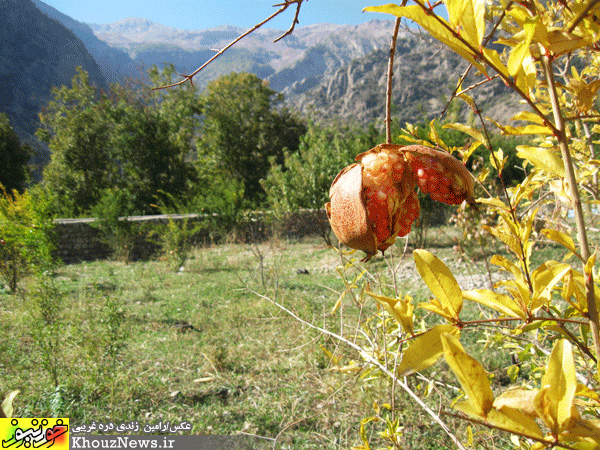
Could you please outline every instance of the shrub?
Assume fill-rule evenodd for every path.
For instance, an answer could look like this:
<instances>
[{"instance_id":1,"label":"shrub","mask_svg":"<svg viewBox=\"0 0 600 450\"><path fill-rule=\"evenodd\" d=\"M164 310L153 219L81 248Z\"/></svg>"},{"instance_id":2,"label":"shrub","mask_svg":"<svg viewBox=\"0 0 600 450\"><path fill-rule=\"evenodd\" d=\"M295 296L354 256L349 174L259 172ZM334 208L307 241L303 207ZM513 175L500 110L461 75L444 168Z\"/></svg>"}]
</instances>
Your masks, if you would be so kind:
<instances>
[{"instance_id":1,"label":"shrub","mask_svg":"<svg viewBox=\"0 0 600 450\"><path fill-rule=\"evenodd\" d=\"M22 277L32 270L36 270L42 272L52 270L55 263L52 253L54 247L53 242L53 223L49 213L49 203L46 195L40 192L35 198L28 192L21 194L15 190L10 193L0 186L0 276L11 292L15 292Z\"/></svg>"}]
</instances>

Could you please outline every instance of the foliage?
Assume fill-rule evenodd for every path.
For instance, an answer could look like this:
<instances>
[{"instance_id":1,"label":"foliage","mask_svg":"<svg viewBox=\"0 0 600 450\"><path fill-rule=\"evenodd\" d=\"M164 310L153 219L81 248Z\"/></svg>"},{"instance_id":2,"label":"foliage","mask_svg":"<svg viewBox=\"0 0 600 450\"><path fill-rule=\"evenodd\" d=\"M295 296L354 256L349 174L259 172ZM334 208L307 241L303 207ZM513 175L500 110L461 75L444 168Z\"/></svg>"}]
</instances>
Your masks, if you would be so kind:
<instances>
[{"instance_id":1,"label":"foliage","mask_svg":"<svg viewBox=\"0 0 600 450\"><path fill-rule=\"evenodd\" d=\"M259 181L266 176L272 161L282 164L286 148L290 153L298 150L300 136L305 132L305 125L287 110L278 107L283 97L271 89L257 76L247 73L232 73L209 83L203 97L203 119L202 134L199 146L199 164L218 168L223 173L244 184L246 198L253 204L257 205L264 200L264 192Z\"/></svg>"},{"instance_id":2,"label":"foliage","mask_svg":"<svg viewBox=\"0 0 600 450\"><path fill-rule=\"evenodd\" d=\"M25 300L28 306L30 332L40 352L40 364L48 374L55 388L58 388L65 370L65 363L63 355L63 350L69 337L65 332L65 313L64 302L65 294L59 287L51 274L46 272L36 274L33 282L25 296Z\"/></svg>"},{"instance_id":3,"label":"foliage","mask_svg":"<svg viewBox=\"0 0 600 450\"><path fill-rule=\"evenodd\" d=\"M357 153L376 144L377 133L372 127L367 133L339 125L331 126L319 125L311 121L306 134L301 137L298 152L285 154L283 164L272 160L273 164L267 177L263 180L262 184L266 192L269 205L275 212L282 213L291 212L301 208L321 209L328 198L328 192L332 181L342 166L353 160Z\"/></svg>"},{"instance_id":4,"label":"foliage","mask_svg":"<svg viewBox=\"0 0 600 450\"><path fill-rule=\"evenodd\" d=\"M182 116L193 110L194 94L187 91L179 97L181 113L165 114L162 107L173 107L172 95L163 101L149 102L149 88L145 86L113 86L110 94L98 93L90 83L87 73L80 71L73 79L72 86L53 90L52 100L41 115L41 127L37 133L41 140L48 144L52 154L50 163L44 171L44 182L48 189L57 194L57 210L66 215L88 214L93 206L98 203L106 189L118 189L126 192L136 211L148 213L152 211L151 203L159 190L178 196L183 196L190 180L193 176L191 165L186 159L190 152L190 126Z\"/></svg>"},{"instance_id":5,"label":"foliage","mask_svg":"<svg viewBox=\"0 0 600 450\"><path fill-rule=\"evenodd\" d=\"M0 248L0 276L11 292L15 292L21 279L30 271L42 272L52 270L55 262L52 255L53 245L53 238L52 234L53 226L52 219L48 213L49 203L43 196L34 197L27 190L22 194L15 190L10 193L0 186Z\"/></svg>"},{"instance_id":6,"label":"foliage","mask_svg":"<svg viewBox=\"0 0 600 450\"><path fill-rule=\"evenodd\" d=\"M356 357L339 359L339 369L388 378L394 388L404 390L433 418L456 447L474 446L473 431L485 429L493 436L511 433L510 443L517 448L598 448L600 444L598 364L600 357L599 323L597 310L596 255L590 251L582 202L595 206L598 194L597 167L593 121L598 117L597 102L592 101L600 87L596 44L600 36L597 1L553 2L487 2L480 0L445 0L434 5L417 0L410 4L367 7L367 11L387 13L414 21L438 41L463 57L481 76L481 84L498 77L525 101L527 108L514 117L515 125L493 124L506 135L528 137L529 143L516 145L516 155L523 160L524 178L505 177L509 149L493 148L483 114L467 92L478 86L463 88L459 80L458 96L471 107L480 124L447 123L443 127L467 134L473 144L459 148L444 140L432 126L426 139L417 135L409 124L407 135L410 140L458 154L466 163L478 148L484 148L498 176L498 190L487 190L478 203L492 220L478 226L489 234L495 254L485 263L498 268L497 280L486 289L464 289L444 262L425 249L412 252L417 272L432 293L429 299L415 305L410 295L400 292L392 272L392 284L361 271L359 279L347 279L348 296L363 305L373 298L382 308L342 334L327 332L356 351ZM427 396L419 396L403 378L412 376L435 385L435 378L425 376L443 355L463 394L437 397L445 404L440 415L428 405ZM510 388L493 383L473 334L485 329L485 347L491 348L499 343L511 353L513 361L526 360L531 372L519 380L522 364L500 366L511 382ZM404 432L395 419L401 412L392 407L389 421L378 416L388 448L400 448ZM573 220L546 221L542 229L534 227L539 216L546 217L563 202L571 209ZM535 257L540 248L551 243L562 248L563 261ZM462 436L445 423L447 417L458 417L469 425ZM344 280L355 262L352 258L339 270ZM482 184L488 178L491 170L482 170L476 175ZM369 439L364 439L360 449L371 449ZM478 305L479 312L474 318L472 304Z\"/></svg>"},{"instance_id":7,"label":"foliage","mask_svg":"<svg viewBox=\"0 0 600 450\"><path fill-rule=\"evenodd\" d=\"M26 145L21 144L17 135L13 130L6 114L0 112L0 183L9 191L15 189L21 191L25 188L25 184L28 176L28 171L27 164L31 155L31 149Z\"/></svg>"},{"instance_id":8,"label":"foliage","mask_svg":"<svg viewBox=\"0 0 600 450\"><path fill-rule=\"evenodd\" d=\"M171 196L167 196L171 206L169 206L163 201L158 206L161 214L167 215L168 223L164 226L160 226L151 232L152 236L157 238L162 248L163 256L174 271L182 269L189 256L194 244L194 240L199 233L207 227L205 221L198 217L190 217L190 212L184 204ZM172 216L177 214L177 218Z\"/></svg>"},{"instance_id":9,"label":"foliage","mask_svg":"<svg viewBox=\"0 0 600 450\"><path fill-rule=\"evenodd\" d=\"M128 220L128 217L134 214L134 203L129 197L128 192L116 189L107 188L102 194L98 202L92 209L91 212L97 220L92 225L101 231L105 242L109 245L117 259L124 262L131 261L138 231L138 225L132 221Z\"/></svg>"}]
</instances>

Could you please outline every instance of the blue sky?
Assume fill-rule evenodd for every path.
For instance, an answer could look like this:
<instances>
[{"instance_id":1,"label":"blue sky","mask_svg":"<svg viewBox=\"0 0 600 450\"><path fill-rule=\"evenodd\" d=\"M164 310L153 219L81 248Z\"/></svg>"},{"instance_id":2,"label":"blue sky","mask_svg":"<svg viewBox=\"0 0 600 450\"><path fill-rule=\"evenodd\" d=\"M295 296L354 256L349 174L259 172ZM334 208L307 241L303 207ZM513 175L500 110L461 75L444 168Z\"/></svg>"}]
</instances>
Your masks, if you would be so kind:
<instances>
[{"instance_id":1,"label":"blue sky","mask_svg":"<svg viewBox=\"0 0 600 450\"><path fill-rule=\"evenodd\" d=\"M281 2L278 0L41 0L59 11L79 21L89 23L110 23L129 17L143 17L164 25L184 29L204 29L226 24L244 27L251 27L277 10L272 5ZM392 19L390 16L374 13L361 13L362 9L367 6L389 3L389 1L349 0L307 0L302 7L299 26L320 23L357 24L376 18ZM293 17L295 6L291 7L266 27L272 28L287 29Z\"/></svg>"}]
</instances>

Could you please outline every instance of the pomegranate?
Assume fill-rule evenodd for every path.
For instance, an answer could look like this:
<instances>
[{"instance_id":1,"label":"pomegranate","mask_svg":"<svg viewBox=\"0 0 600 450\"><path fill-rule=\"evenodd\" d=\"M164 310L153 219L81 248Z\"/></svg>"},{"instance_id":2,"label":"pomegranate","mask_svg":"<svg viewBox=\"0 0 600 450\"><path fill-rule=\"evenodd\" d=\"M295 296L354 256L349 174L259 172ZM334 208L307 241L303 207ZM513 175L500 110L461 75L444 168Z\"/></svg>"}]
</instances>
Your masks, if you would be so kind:
<instances>
[{"instance_id":1,"label":"pomegranate","mask_svg":"<svg viewBox=\"0 0 600 450\"><path fill-rule=\"evenodd\" d=\"M356 162L343 169L334 180L329 193L331 201L325 206L332 229L340 241L347 246L364 251L367 255L366 260L370 259L379 250L383 252L393 244L397 236L406 236L410 231L413 223L420 215L420 206L416 190L417 186L435 200L450 204L458 204L465 200L474 205L472 178L464 164L449 154L419 145L401 146L390 144L380 144L374 148L357 156Z\"/></svg>"}]
</instances>

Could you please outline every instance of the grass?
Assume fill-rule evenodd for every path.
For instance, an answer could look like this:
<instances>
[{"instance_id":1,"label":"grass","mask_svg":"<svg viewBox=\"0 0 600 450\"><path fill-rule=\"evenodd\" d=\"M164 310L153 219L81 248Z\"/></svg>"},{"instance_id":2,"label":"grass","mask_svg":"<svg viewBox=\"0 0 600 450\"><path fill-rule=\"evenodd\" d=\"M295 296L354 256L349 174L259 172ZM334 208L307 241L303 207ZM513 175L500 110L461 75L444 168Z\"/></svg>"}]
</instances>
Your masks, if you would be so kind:
<instances>
[{"instance_id":1,"label":"grass","mask_svg":"<svg viewBox=\"0 0 600 450\"><path fill-rule=\"evenodd\" d=\"M37 309L32 281L24 284L24 295L0 294L0 395L20 389L14 404L21 417L69 416L73 424L110 421L120 423L135 420L149 424L165 421L193 423L192 434L245 434L264 437L261 441L271 448L276 437L277 448L312 449L339 449L360 445L359 431L361 419L374 415L373 405L389 402L393 388L382 378L339 372L321 345L345 362L352 352L287 315L266 298L276 301L307 321L333 331L350 330L363 318L376 312L375 302L356 302L347 294L340 309L331 314L332 308L346 288L337 271L341 263L340 254L316 238L292 242L275 240L258 245L219 245L195 249L183 269L174 273L165 261L155 260L126 264L109 260L61 266L52 280L60 321L54 325L59 345L49 360L56 376L52 377L39 344L39 329L45 329L44 318L31 313ZM402 277L402 273L416 274L410 254L402 258L402 242L397 243L387 261L378 256L366 265L356 262L346 271L349 279L358 276L366 266L374 281L390 291L395 284L388 267L398 265L396 282L399 292L412 294L417 304L431 295L417 275ZM447 448L444 436L404 393L395 389L394 402L404 428L405 448ZM439 386L458 384L441 361L427 372L434 385L414 376L408 380L414 390L435 402L437 396L456 397L457 391ZM453 229L444 227L429 238L430 250L458 272L485 270L482 262L475 266L462 263L452 249ZM508 353L502 348L486 352L484 364L504 368ZM473 332L466 338L483 349L483 334ZM377 442L378 424L370 424L367 433ZM450 427L459 431L465 425L447 417Z\"/></svg>"}]
</instances>

